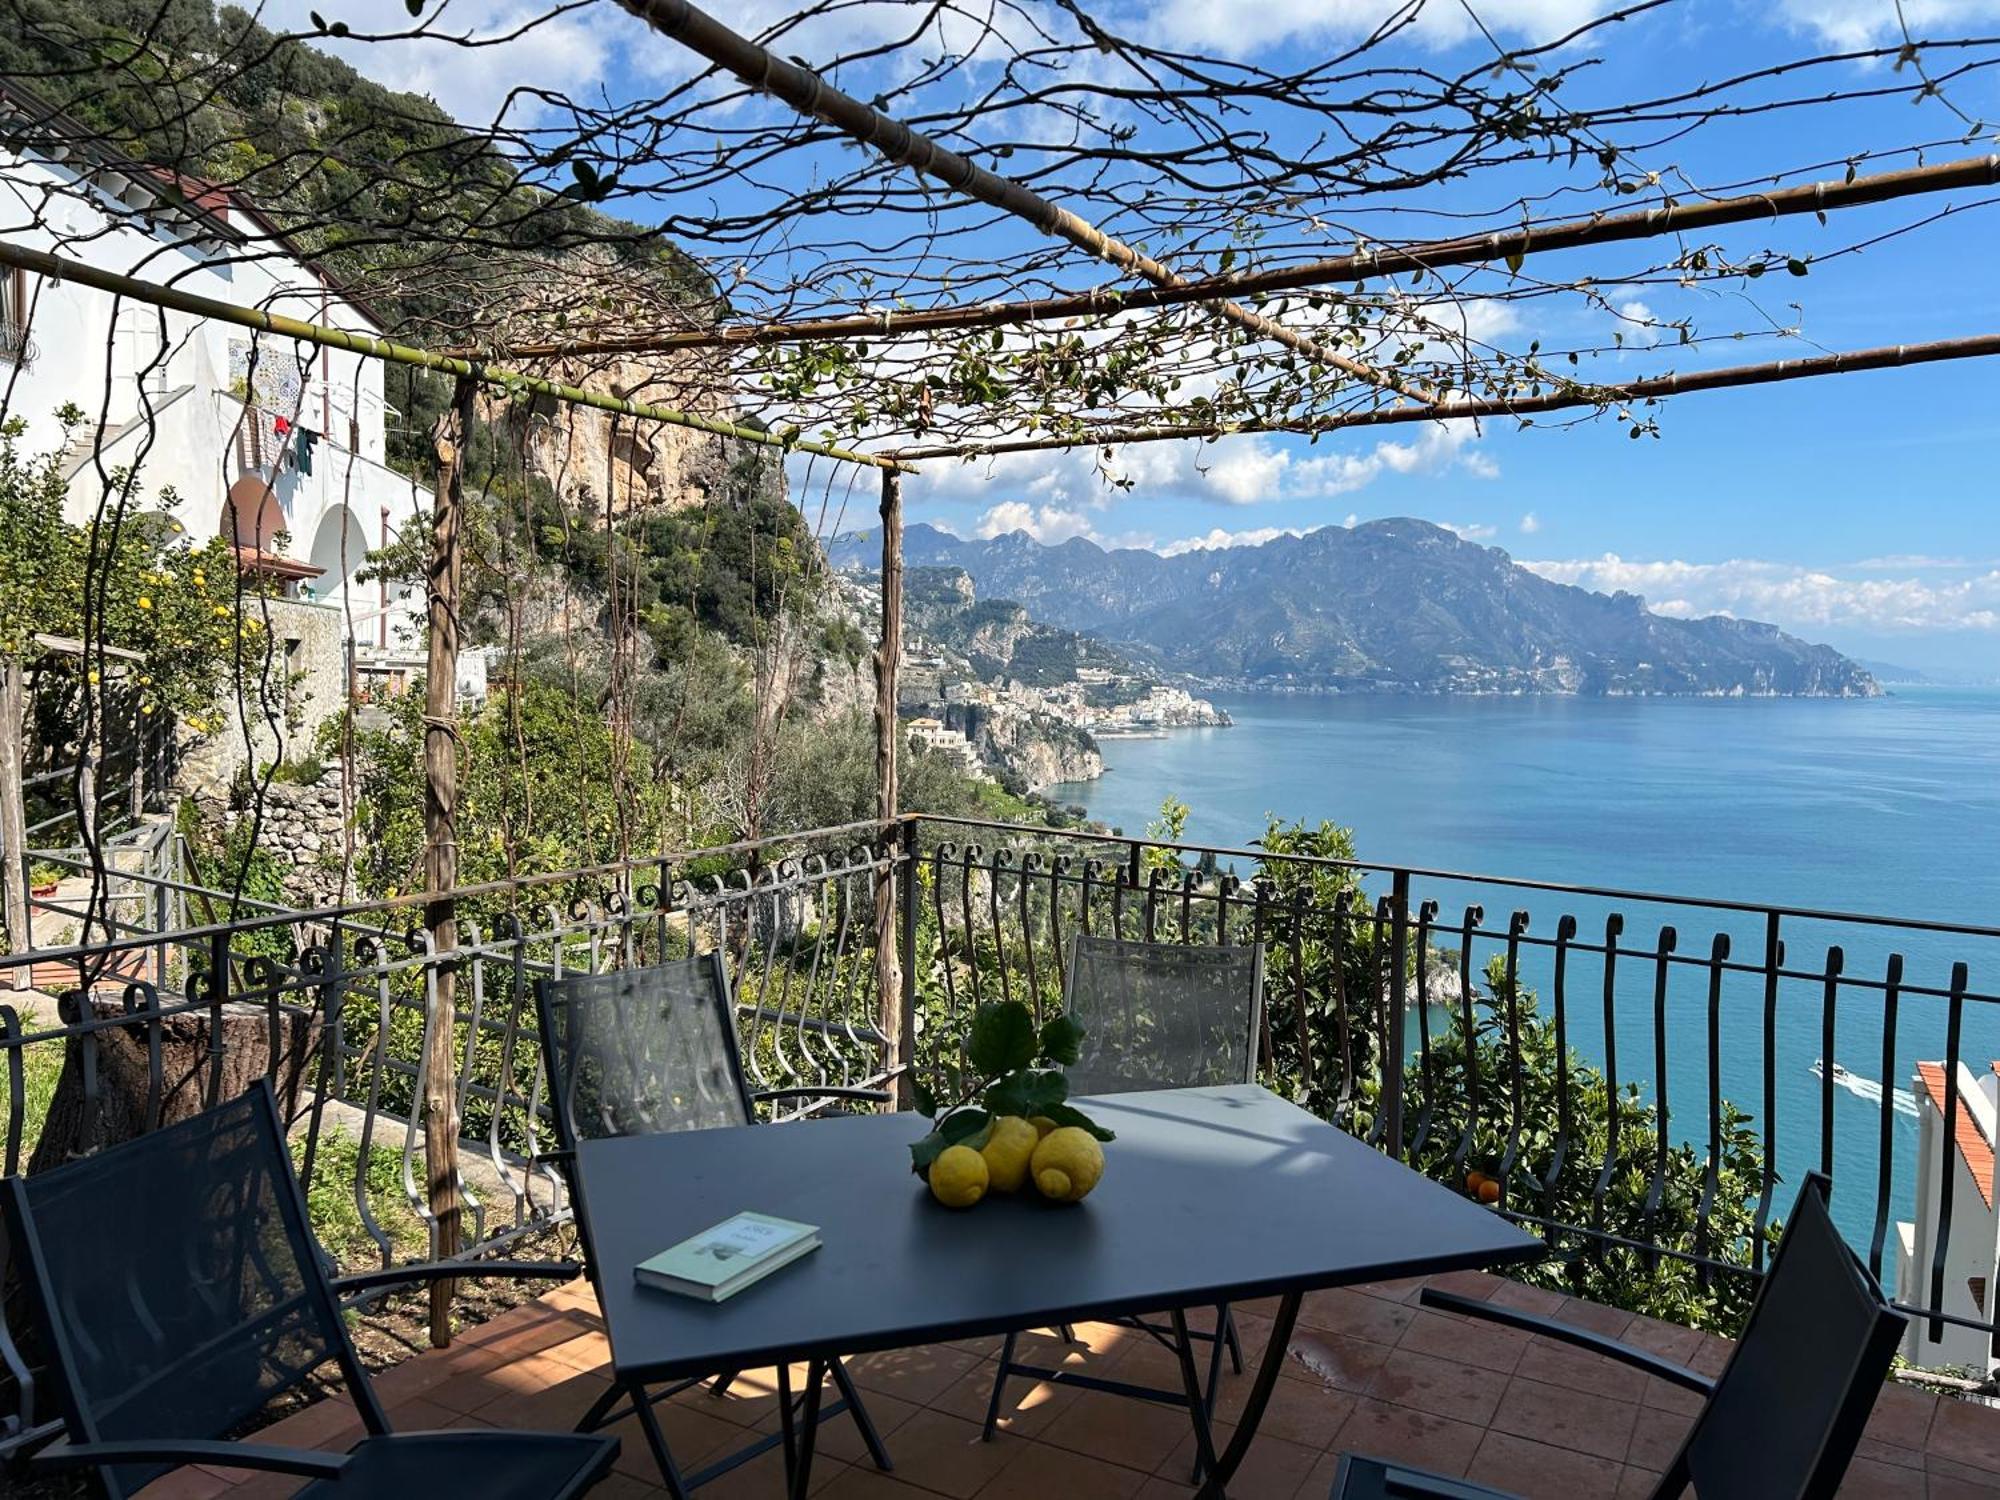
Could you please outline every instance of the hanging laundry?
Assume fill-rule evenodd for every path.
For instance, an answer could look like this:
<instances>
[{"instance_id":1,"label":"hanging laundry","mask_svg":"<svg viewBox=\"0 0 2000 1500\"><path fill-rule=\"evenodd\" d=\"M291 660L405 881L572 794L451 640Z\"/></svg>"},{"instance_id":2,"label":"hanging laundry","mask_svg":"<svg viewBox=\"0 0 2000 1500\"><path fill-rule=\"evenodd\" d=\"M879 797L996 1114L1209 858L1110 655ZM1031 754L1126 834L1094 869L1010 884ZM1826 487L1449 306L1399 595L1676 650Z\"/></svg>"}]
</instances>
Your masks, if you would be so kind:
<instances>
[{"instance_id":1,"label":"hanging laundry","mask_svg":"<svg viewBox=\"0 0 2000 1500\"><path fill-rule=\"evenodd\" d=\"M295 451L295 466L301 475L310 475L313 471L313 450L322 435L311 429L301 426L296 430Z\"/></svg>"},{"instance_id":2,"label":"hanging laundry","mask_svg":"<svg viewBox=\"0 0 2000 1500\"><path fill-rule=\"evenodd\" d=\"M283 438L290 434L292 427L290 419L283 416L276 416L273 423L273 431L277 437Z\"/></svg>"}]
</instances>

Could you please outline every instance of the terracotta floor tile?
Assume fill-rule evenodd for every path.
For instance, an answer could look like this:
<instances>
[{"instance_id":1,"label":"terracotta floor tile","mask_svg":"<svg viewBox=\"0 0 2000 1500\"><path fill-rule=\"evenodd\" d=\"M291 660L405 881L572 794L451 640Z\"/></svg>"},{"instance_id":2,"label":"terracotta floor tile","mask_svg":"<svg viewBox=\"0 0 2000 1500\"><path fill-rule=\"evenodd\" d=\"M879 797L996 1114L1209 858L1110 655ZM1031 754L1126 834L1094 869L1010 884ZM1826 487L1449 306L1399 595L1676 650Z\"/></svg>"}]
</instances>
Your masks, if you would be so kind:
<instances>
[{"instance_id":1,"label":"terracotta floor tile","mask_svg":"<svg viewBox=\"0 0 2000 1500\"><path fill-rule=\"evenodd\" d=\"M1148 1476L1133 1470L1048 1445L1018 1441L1014 1458L978 1493L977 1500L1055 1500L1059 1497L1088 1497L1092 1500L1127 1500L1138 1492Z\"/></svg>"},{"instance_id":2,"label":"terracotta floor tile","mask_svg":"<svg viewBox=\"0 0 2000 1500\"><path fill-rule=\"evenodd\" d=\"M1687 1415L1698 1413L1706 1403L1702 1396L1681 1386L1657 1378L1644 1376L1639 1404Z\"/></svg>"},{"instance_id":3,"label":"terracotta floor tile","mask_svg":"<svg viewBox=\"0 0 2000 1500\"><path fill-rule=\"evenodd\" d=\"M1610 1358L1573 1346L1541 1338L1530 1339L1514 1374L1572 1390L1603 1395L1637 1403L1643 1395L1647 1376Z\"/></svg>"},{"instance_id":4,"label":"terracotta floor tile","mask_svg":"<svg viewBox=\"0 0 2000 1500\"><path fill-rule=\"evenodd\" d=\"M1615 1500L1625 1471L1623 1463L1497 1431L1487 1433L1466 1474L1476 1482L1504 1489L1526 1500Z\"/></svg>"},{"instance_id":5,"label":"terracotta floor tile","mask_svg":"<svg viewBox=\"0 0 2000 1500\"><path fill-rule=\"evenodd\" d=\"M2000 1471L2000 1410L1971 1402L1946 1400L1938 1403L1927 1437L1926 1448L1928 1453L1977 1469L1993 1472Z\"/></svg>"},{"instance_id":6,"label":"terracotta floor tile","mask_svg":"<svg viewBox=\"0 0 2000 1500\"><path fill-rule=\"evenodd\" d=\"M1330 1451L1345 1451L1425 1467L1450 1475L1463 1475L1485 1433L1480 1426L1363 1397L1329 1446Z\"/></svg>"},{"instance_id":7,"label":"terracotta floor tile","mask_svg":"<svg viewBox=\"0 0 2000 1500\"><path fill-rule=\"evenodd\" d=\"M1931 1500L1991 1500L2000 1493L2000 1484L1932 1474L1927 1478L1925 1493ZM1839 1493L1843 1498L1849 1494L1844 1487Z\"/></svg>"},{"instance_id":8,"label":"terracotta floor tile","mask_svg":"<svg viewBox=\"0 0 2000 1500\"><path fill-rule=\"evenodd\" d=\"M1079 1398L1079 1389L1017 1376L1007 1382L999 1417L1000 1430L1030 1438L1040 1433L1068 1404ZM977 1365L928 1403L931 1409L983 1424L995 1374L995 1366L990 1362Z\"/></svg>"},{"instance_id":9,"label":"terracotta floor tile","mask_svg":"<svg viewBox=\"0 0 2000 1500\"><path fill-rule=\"evenodd\" d=\"M973 1495L1025 1445L1024 1441L1002 1432L990 1443L982 1441L978 1425L940 1412L917 1408L886 1442L897 1478L905 1483L960 1500ZM860 1466L875 1467L864 1458Z\"/></svg>"},{"instance_id":10,"label":"terracotta floor tile","mask_svg":"<svg viewBox=\"0 0 2000 1500\"><path fill-rule=\"evenodd\" d=\"M1648 1351L1678 1364L1689 1364L1703 1346L1704 1335L1698 1331L1649 1317L1639 1316L1632 1318L1618 1338L1632 1347Z\"/></svg>"},{"instance_id":11,"label":"terracotta floor tile","mask_svg":"<svg viewBox=\"0 0 2000 1500\"><path fill-rule=\"evenodd\" d=\"M848 1371L855 1384L866 1390L879 1390L917 1404L925 1404L945 1390L979 1362L975 1355L941 1344L858 1356L848 1361Z\"/></svg>"},{"instance_id":12,"label":"terracotta floor tile","mask_svg":"<svg viewBox=\"0 0 2000 1500\"><path fill-rule=\"evenodd\" d=\"M753 1434L727 1421L667 1402L658 1403L654 1410L671 1456L684 1475L698 1470L718 1457L752 1440ZM603 1430L620 1438L621 1450L614 1464L617 1471L651 1483L660 1483L659 1469L636 1417L626 1416Z\"/></svg>"},{"instance_id":13,"label":"terracotta floor tile","mask_svg":"<svg viewBox=\"0 0 2000 1500\"><path fill-rule=\"evenodd\" d=\"M1303 1300L1298 1322L1302 1326L1393 1345L1416 1316L1416 1310L1407 1305L1344 1288L1310 1293Z\"/></svg>"},{"instance_id":14,"label":"terracotta floor tile","mask_svg":"<svg viewBox=\"0 0 2000 1500\"><path fill-rule=\"evenodd\" d=\"M1923 1450L1939 1403L1936 1394L1907 1385L1893 1383L1885 1386L1877 1399L1866 1428L1868 1437L1905 1448Z\"/></svg>"},{"instance_id":15,"label":"terracotta floor tile","mask_svg":"<svg viewBox=\"0 0 2000 1500\"><path fill-rule=\"evenodd\" d=\"M1430 1284L1430 1277L1416 1277L1396 1278L1357 1285L1354 1290L1393 1301L1414 1302L1424 1287Z\"/></svg>"},{"instance_id":16,"label":"terracotta floor tile","mask_svg":"<svg viewBox=\"0 0 2000 1500\"><path fill-rule=\"evenodd\" d=\"M1227 1485L1231 1500L1291 1500L1324 1453L1318 1446L1295 1443L1259 1431L1244 1461ZM1191 1482L1196 1448L1191 1431L1156 1473L1171 1483ZM1212 1438L1218 1453L1222 1452L1237 1431L1232 1424L1217 1422L1212 1429Z\"/></svg>"},{"instance_id":17,"label":"terracotta floor tile","mask_svg":"<svg viewBox=\"0 0 2000 1500\"><path fill-rule=\"evenodd\" d=\"M1563 1293L1503 1277L1499 1277L1489 1300L1496 1304L1510 1307L1540 1317L1554 1317L1567 1299Z\"/></svg>"},{"instance_id":18,"label":"terracotta floor tile","mask_svg":"<svg viewBox=\"0 0 2000 1500\"><path fill-rule=\"evenodd\" d=\"M1518 1378L1509 1383L1490 1424L1491 1429L1623 1463L1627 1452L1639 1407L1635 1404Z\"/></svg>"},{"instance_id":19,"label":"terracotta floor tile","mask_svg":"<svg viewBox=\"0 0 2000 1500\"><path fill-rule=\"evenodd\" d=\"M1641 1406L1637 1413L1630 1443L1625 1456L1627 1464L1663 1472L1678 1453L1692 1424L1690 1415Z\"/></svg>"},{"instance_id":20,"label":"terracotta floor tile","mask_svg":"<svg viewBox=\"0 0 2000 1500\"><path fill-rule=\"evenodd\" d=\"M1927 1482L1922 1474L1907 1469L1884 1464L1857 1456L1851 1463L1837 1493L1839 1500L1905 1500L1909 1497L1921 1497L1926 1494Z\"/></svg>"},{"instance_id":21,"label":"terracotta floor tile","mask_svg":"<svg viewBox=\"0 0 2000 1500\"><path fill-rule=\"evenodd\" d=\"M1502 1278L1483 1271L1456 1271L1442 1273L1429 1278L1428 1285L1438 1290L1477 1300L1486 1300L1492 1297L1502 1283Z\"/></svg>"},{"instance_id":22,"label":"terracotta floor tile","mask_svg":"<svg viewBox=\"0 0 2000 1500\"><path fill-rule=\"evenodd\" d=\"M1330 1387L1319 1380L1283 1375L1276 1382L1258 1428L1260 1437L1266 1434L1324 1450L1354 1409L1355 1394ZM1216 1418L1223 1421L1238 1422L1253 1385L1249 1378L1225 1378L1217 1399Z\"/></svg>"},{"instance_id":23,"label":"terracotta floor tile","mask_svg":"<svg viewBox=\"0 0 2000 1500\"><path fill-rule=\"evenodd\" d=\"M838 1462L874 1465L855 1419L849 1412L843 1411L822 1419L816 1443L819 1451ZM864 1406L885 1446L894 1449L889 1436L924 1408L881 1392L862 1392ZM782 1425L775 1409L756 1426L760 1433L776 1432ZM837 1393L830 1385L822 1398L829 1405L837 1399Z\"/></svg>"},{"instance_id":24,"label":"terracotta floor tile","mask_svg":"<svg viewBox=\"0 0 2000 1500\"><path fill-rule=\"evenodd\" d=\"M1085 1390L1039 1433L1037 1440L1149 1473L1157 1470L1191 1432L1191 1420L1186 1409L1106 1393Z\"/></svg>"},{"instance_id":25,"label":"terracotta floor tile","mask_svg":"<svg viewBox=\"0 0 2000 1500\"><path fill-rule=\"evenodd\" d=\"M826 1500L926 1500L936 1492L907 1483L895 1474L883 1474L871 1465L845 1468L819 1492ZM589 1500L598 1500L593 1491Z\"/></svg>"},{"instance_id":26,"label":"terracotta floor tile","mask_svg":"<svg viewBox=\"0 0 2000 1500\"><path fill-rule=\"evenodd\" d=\"M1499 1402L1504 1382L1478 1367L1397 1348L1386 1359L1369 1386L1369 1396L1439 1416L1483 1426L1489 1422Z\"/></svg>"},{"instance_id":27,"label":"terracotta floor tile","mask_svg":"<svg viewBox=\"0 0 2000 1500\"><path fill-rule=\"evenodd\" d=\"M1634 1319L1632 1314L1577 1298L1567 1298L1554 1315L1557 1320L1586 1331L1598 1333L1607 1337L1621 1338Z\"/></svg>"},{"instance_id":28,"label":"terracotta floor tile","mask_svg":"<svg viewBox=\"0 0 2000 1500\"><path fill-rule=\"evenodd\" d=\"M1329 1332L1300 1328L1294 1332L1288 1350L1292 1368L1326 1385L1352 1393L1364 1392L1390 1354L1390 1346Z\"/></svg>"},{"instance_id":29,"label":"terracotta floor tile","mask_svg":"<svg viewBox=\"0 0 2000 1500\"><path fill-rule=\"evenodd\" d=\"M1924 1469L1934 1490L1941 1482L1948 1481L1960 1487L1961 1491L1967 1487L1985 1492L2000 1491L2000 1476L1985 1470L1957 1463L1928 1452L1924 1458Z\"/></svg>"},{"instance_id":30,"label":"terracotta floor tile","mask_svg":"<svg viewBox=\"0 0 2000 1500\"><path fill-rule=\"evenodd\" d=\"M1487 1369L1503 1375L1513 1373L1529 1343L1529 1336L1518 1331L1439 1311L1421 1309L1398 1341L1397 1347Z\"/></svg>"}]
</instances>

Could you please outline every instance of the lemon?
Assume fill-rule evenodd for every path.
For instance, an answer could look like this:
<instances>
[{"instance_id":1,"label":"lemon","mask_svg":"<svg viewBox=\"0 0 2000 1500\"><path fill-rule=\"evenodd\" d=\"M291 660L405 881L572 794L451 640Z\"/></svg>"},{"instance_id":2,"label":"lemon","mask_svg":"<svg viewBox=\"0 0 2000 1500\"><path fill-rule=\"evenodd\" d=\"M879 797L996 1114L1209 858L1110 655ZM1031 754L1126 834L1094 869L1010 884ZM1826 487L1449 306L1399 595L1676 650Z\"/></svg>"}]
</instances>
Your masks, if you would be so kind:
<instances>
[{"instance_id":1,"label":"lemon","mask_svg":"<svg viewBox=\"0 0 2000 1500\"><path fill-rule=\"evenodd\" d=\"M1038 1140L1044 1138L1053 1131L1058 1128L1055 1121L1045 1116L1030 1117L1029 1123L1036 1129Z\"/></svg>"},{"instance_id":2,"label":"lemon","mask_svg":"<svg viewBox=\"0 0 2000 1500\"><path fill-rule=\"evenodd\" d=\"M1076 1202L1086 1196L1098 1183L1104 1171L1104 1157L1100 1143L1088 1131L1072 1126L1053 1129L1036 1147L1031 1162L1032 1179L1043 1196L1058 1202Z\"/></svg>"},{"instance_id":3,"label":"lemon","mask_svg":"<svg viewBox=\"0 0 2000 1500\"><path fill-rule=\"evenodd\" d=\"M1041 1138L1032 1123L1022 1117L1009 1115L998 1118L992 1125L989 1136L980 1153L985 1160L991 1191L1011 1193L1019 1189L1026 1178L1031 1158Z\"/></svg>"},{"instance_id":4,"label":"lemon","mask_svg":"<svg viewBox=\"0 0 2000 1500\"><path fill-rule=\"evenodd\" d=\"M928 1180L933 1196L946 1207L963 1208L975 1205L986 1194L989 1178L986 1160L980 1152L964 1145L954 1145L943 1150L929 1167Z\"/></svg>"}]
</instances>

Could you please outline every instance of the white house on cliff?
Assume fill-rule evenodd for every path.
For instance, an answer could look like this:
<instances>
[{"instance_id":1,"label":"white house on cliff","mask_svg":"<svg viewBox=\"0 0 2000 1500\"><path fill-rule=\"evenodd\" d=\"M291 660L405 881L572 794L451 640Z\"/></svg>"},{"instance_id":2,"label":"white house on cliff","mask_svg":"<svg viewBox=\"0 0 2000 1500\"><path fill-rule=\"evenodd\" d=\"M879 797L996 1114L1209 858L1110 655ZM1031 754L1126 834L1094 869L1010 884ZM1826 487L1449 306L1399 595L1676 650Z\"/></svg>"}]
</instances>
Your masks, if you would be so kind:
<instances>
[{"instance_id":1,"label":"white house on cliff","mask_svg":"<svg viewBox=\"0 0 2000 1500\"><path fill-rule=\"evenodd\" d=\"M27 422L26 451L46 452L64 442L56 411L71 402L87 416L63 454L70 475L69 520L86 522L106 499L105 472L137 465L144 509L168 485L181 497L175 519L197 536L220 534L233 543L240 567L266 576L282 596L292 669L313 684L311 721L332 711L353 674L392 669L417 647L423 599L413 590L361 579L366 554L429 515L430 492L385 464L386 426L401 418L386 399L381 362L123 301L106 292L0 268L0 414ZM355 331L380 332L378 318L300 253L240 195L107 153L43 103L10 85L0 89L0 239L210 297Z\"/></svg>"}]
</instances>

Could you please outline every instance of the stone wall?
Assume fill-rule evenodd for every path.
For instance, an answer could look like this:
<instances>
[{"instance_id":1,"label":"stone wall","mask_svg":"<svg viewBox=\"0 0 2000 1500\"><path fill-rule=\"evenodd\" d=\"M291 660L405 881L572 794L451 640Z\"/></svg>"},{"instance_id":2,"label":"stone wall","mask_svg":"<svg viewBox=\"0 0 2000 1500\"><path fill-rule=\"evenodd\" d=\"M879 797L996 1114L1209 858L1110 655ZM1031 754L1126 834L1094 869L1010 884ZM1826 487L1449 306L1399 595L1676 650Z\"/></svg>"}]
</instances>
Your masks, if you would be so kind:
<instances>
[{"instance_id":1,"label":"stone wall","mask_svg":"<svg viewBox=\"0 0 2000 1500\"><path fill-rule=\"evenodd\" d=\"M213 733L183 743L177 781L179 789L187 794L222 794L246 766L254 772L280 760L298 759L310 751L319 727L339 714L348 683L342 612L332 605L289 599L267 600L273 649L267 684L253 679L244 685L250 713L239 718L234 709L235 691L225 685L225 725ZM280 726L275 729L266 719L262 702L266 699Z\"/></svg>"},{"instance_id":2,"label":"stone wall","mask_svg":"<svg viewBox=\"0 0 2000 1500\"><path fill-rule=\"evenodd\" d=\"M257 846L274 858L291 904L307 908L336 904L348 896L342 878L346 850L341 777L337 765L328 765L318 782L310 785L273 781L262 793L261 804L241 805L240 787L218 791L205 788L188 793L211 843L220 844L255 817Z\"/></svg>"}]
</instances>

